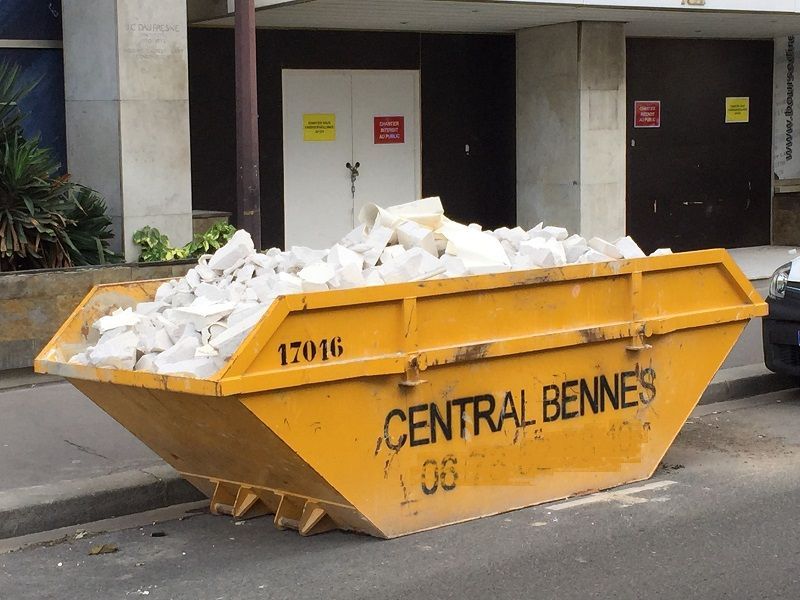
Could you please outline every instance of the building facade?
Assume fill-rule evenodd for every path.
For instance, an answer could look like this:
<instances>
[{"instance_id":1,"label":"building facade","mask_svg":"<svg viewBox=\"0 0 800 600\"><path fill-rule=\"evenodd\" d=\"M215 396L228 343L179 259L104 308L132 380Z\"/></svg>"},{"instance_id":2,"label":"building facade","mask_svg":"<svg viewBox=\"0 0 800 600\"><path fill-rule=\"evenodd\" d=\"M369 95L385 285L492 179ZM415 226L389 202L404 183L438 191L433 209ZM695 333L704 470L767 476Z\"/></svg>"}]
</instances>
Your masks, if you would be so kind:
<instances>
[{"instance_id":1,"label":"building facade","mask_svg":"<svg viewBox=\"0 0 800 600\"><path fill-rule=\"evenodd\" d=\"M256 0L262 232L264 245L327 245L357 223L359 208L368 202L391 204L439 194L450 217L491 227L517 223L527 228L542 220L608 239L631 234L647 249L800 243L800 157L794 151L794 67L798 49L791 34L800 30L800 4L794 0L731 0L438 2L434 0L315 0L307 2ZM179 244L190 237L192 209L235 212L236 177L233 2L225 0L67 0L56 2L17 0L17 12L36 23L31 6L58 13L63 35L63 78L67 165L75 178L104 192L128 258L136 258L130 235L142 225L157 226ZM6 29L0 60L17 34Z\"/></svg>"}]
</instances>

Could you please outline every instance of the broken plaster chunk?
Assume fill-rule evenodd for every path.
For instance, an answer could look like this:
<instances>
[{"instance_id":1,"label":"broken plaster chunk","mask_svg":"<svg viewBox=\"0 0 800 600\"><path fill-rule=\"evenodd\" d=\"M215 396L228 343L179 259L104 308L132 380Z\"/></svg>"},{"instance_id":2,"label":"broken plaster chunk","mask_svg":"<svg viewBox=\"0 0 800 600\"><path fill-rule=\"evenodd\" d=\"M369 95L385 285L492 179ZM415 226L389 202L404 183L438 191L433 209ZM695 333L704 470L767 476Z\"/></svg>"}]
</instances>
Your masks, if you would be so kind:
<instances>
[{"instance_id":1,"label":"broken plaster chunk","mask_svg":"<svg viewBox=\"0 0 800 600\"><path fill-rule=\"evenodd\" d=\"M526 240L520 243L520 253L529 256L534 265L541 267L554 267L566 265L566 256L562 244L553 237L533 237L529 240Z\"/></svg>"},{"instance_id":2,"label":"broken plaster chunk","mask_svg":"<svg viewBox=\"0 0 800 600\"><path fill-rule=\"evenodd\" d=\"M130 330L109 339L103 343L98 343L87 353L90 363L98 367L104 367L128 370L132 370L135 364L137 351L138 340L138 336Z\"/></svg>"},{"instance_id":3,"label":"broken plaster chunk","mask_svg":"<svg viewBox=\"0 0 800 600\"><path fill-rule=\"evenodd\" d=\"M365 249L364 254L364 263L368 266L375 266L384 250L392 241L396 237L395 230L377 224L369 233L364 242Z\"/></svg>"},{"instance_id":4,"label":"broken plaster chunk","mask_svg":"<svg viewBox=\"0 0 800 600\"><path fill-rule=\"evenodd\" d=\"M165 301L173 294L176 283L175 281L170 281L164 283L160 285L156 292L155 297L155 301Z\"/></svg>"},{"instance_id":5,"label":"broken plaster chunk","mask_svg":"<svg viewBox=\"0 0 800 600\"><path fill-rule=\"evenodd\" d=\"M354 266L360 270L363 267L364 259L362 255L339 244L335 244L331 249L327 257L327 263L336 269L337 267Z\"/></svg>"},{"instance_id":6,"label":"broken plaster chunk","mask_svg":"<svg viewBox=\"0 0 800 600\"><path fill-rule=\"evenodd\" d=\"M327 290L327 283L333 279L336 274L334 266L324 262L320 261L309 265L299 272L298 276L302 283L304 291L313 291L306 289L306 285L315 286L324 286Z\"/></svg>"},{"instance_id":7,"label":"broken plaster chunk","mask_svg":"<svg viewBox=\"0 0 800 600\"><path fill-rule=\"evenodd\" d=\"M201 283L201 278L199 274L196 269L197 268L192 268L186 273L185 278L187 282L191 288L195 288Z\"/></svg>"},{"instance_id":8,"label":"broken plaster chunk","mask_svg":"<svg viewBox=\"0 0 800 600\"><path fill-rule=\"evenodd\" d=\"M217 322L226 317L236 308L236 304L229 302L215 302L205 301L203 302L196 302L191 306L173 309L169 311L165 311L165 316L173 322L177 324L190 323L194 329L199 330L212 324ZM198 298L199 301L204 299Z\"/></svg>"},{"instance_id":9,"label":"broken plaster chunk","mask_svg":"<svg viewBox=\"0 0 800 600\"><path fill-rule=\"evenodd\" d=\"M599 252L593 248L590 248L576 261L580 264L592 263L609 262L615 260L601 252Z\"/></svg>"},{"instance_id":10,"label":"broken plaster chunk","mask_svg":"<svg viewBox=\"0 0 800 600\"><path fill-rule=\"evenodd\" d=\"M213 335L209 341L209 344L216 349L223 360L227 360L236 350L244 339L258 323L266 312L268 307L263 306L248 316L232 324L226 329L217 334Z\"/></svg>"},{"instance_id":11,"label":"broken plaster chunk","mask_svg":"<svg viewBox=\"0 0 800 600\"><path fill-rule=\"evenodd\" d=\"M649 255L652 257L660 256L664 256L673 254L671 248L659 248Z\"/></svg>"},{"instance_id":12,"label":"broken plaster chunk","mask_svg":"<svg viewBox=\"0 0 800 600\"><path fill-rule=\"evenodd\" d=\"M592 249L612 259L622 259L623 255L616 246L598 237L593 237L588 242L588 246ZM594 263L598 261L590 261Z\"/></svg>"},{"instance_id":13,"label":"broken plaster chunk","mask_svg":"<svg viewBox=\"0 0 800 600\"><path fill-rule=\"evenodd\" d=\"M159 354L154 360L154 365L158 373L162 373L167 372L170 365L194 358L195 353L200 344L199 340L194 337L184 337L169 349Z\"/></svg>"},{"instance_id":14,"label":"broken plaster chunk","mask_svg":"<svg viewBox=\"0 0 800 600\"><path fill-rule=\"evenodd\" d=\"M383 264L393 261L397 259L407 252L404 247L400 245L392 245L386 247L383 251L380 258L380 262Z\"/></svg>"},{"instance_id":15,"label":"broken plaster chunk","mask_svg":"<svg viewBox=\"0 0 800 600\"><path fill-rule=\"evenodd\" d=\"M131 327L137 324L141 318L140 314L136 314L132 308L128 308L124 309L118 308L109 315L99 318L92 326L102 334L110 330L122 327Z\"/></svg>"},{"instance_id":16,"label":"broken plaster chunk","mask_svg":"<svg viewBox=\"0 0 800 600\"><path fill-rule=\"evenodd\" d=\"M137 371L156 372L155 358L159 355L155 352L151 353L143 354L139 360L135 363L134 370Z\"/></svg>"},{"instance_id":17,"label":"broken plaster chunk","mask_svg":"<svg viewBox=\"0 0 800 600\"><path fill-rule=\"evenodd\" d=\"M511 263L502 246L498 240L490 234L470 228L454 222L448 221L437 231L449 240L446 252L457 256L462 260L466 268L472 272L473 268L496 267L510 267Z\"/></svg>"},{"instance_id":18,"label":"broken plaster chunk","mask_svg":"<svg viewBox=\"0 0 800 600\"><path fill-rule=\"evenodd\" d=\"M222 247L214 253L207 263L209 268L219 271L224 271L256 251L250 234L244 230L237 230L228 242Z\"/></svg>"},{"instance_id":19,"label":"broken plaster chunk","mask_svg":"<svg viewBox=\"0 0 800 600\"><path fill-rule=\"evenodd\" d=\"M421 248L433 256L438 257L436 244L432 230L422 226L412 221L408 221L401 224L397 229L398 242L407 250L414 248Z\"/></svg>"},{"instance_id":20,"label":"broken plaster chunk","mask_svg":"<svg viewBox=\"0 0 800 600\"><path fill-rule=\"evenodd\" d=\"M630 236L626 236L617 240L614 245L618 250L624 259L628 259L643 258L647 256Z\"/></svg>"},{"instance_id":21,"label":"broken plaster chunk","mask_svg":"<svg viewBox=\"0 0 800 600\"><path fill-rule=\"evenodd\" d=\"M185 376L197 378L204 378L212 376L223 366L224 362L215 357L209 356L201 356L165 365L158 370L159 374L169 374L179 376Z\"/></svg>"},{"instance_id":22,"label":"broken plaster chunk","mask_svg":"<svg viewBox=\"0 0 800 600\"><path fill-rule=\"evenodd\" d=\"M69 359L68 364L80 365L81 366L86 366L90 364L90 361L88 357L86 352L81 352L74 355Z\"/></svg>"},{"instance_id":23,"label":"broken plaster chunk","mask_svg":"<svg viewBox=\"0 0 800 600\"><path fill-rule=\"evenodd\" d=\"M136 313L142 316L148 316L160 311L168 305L162 301L155 301L153 302L141 302L136 305L135 310Z\"/></svg>"},{"instance_id":24,"label":"broken plaster chunk","mask_svg":"<svg viewBox=\"0 0 800 600\"><path fill-rule=\"evenodd\" d=\"M580 257L585 253L588 248L588 245L586 241L582 236L575 234L566 239L562 243L565 253L566 259L569 264L577 262Z\"/></svg>"},{"instance_id":25,"label":"broken plaster chunk","mask_svg":"<svg viewBox=\"0 0 800 600\"><path fill-rule=\"evenodd\" d=\"M219 302L227 300L228 296L226 290L217 286L207 283L201 283L194 291L195 298L204 298L213 302ZM197 301L195 299L192 304Z\"/></svg>"},{"instance_id":26,"label":"broken plaster chunk","mask_svg":"<svg viewBox=\"0 0 800 600\"><path fill-rule=\"evenodd\" d=\"M273 291L276 297L282 295L286 295L300 293L303 291L302 286L303 280L298 277L298 276L287 273L279 273L273 287Z\"/></svg>"},{"instance_id":27,"label":"broken plaster chunk","mask_svg":"<svg viewBox=\"0 0 800 600\"><path fill-rule=\"evenodd\" d=\"M235 274L235 281L240 282L245 282L252 278L255 273L256 265L249 263L245 263Z\"/></svg>"}]
</instances>

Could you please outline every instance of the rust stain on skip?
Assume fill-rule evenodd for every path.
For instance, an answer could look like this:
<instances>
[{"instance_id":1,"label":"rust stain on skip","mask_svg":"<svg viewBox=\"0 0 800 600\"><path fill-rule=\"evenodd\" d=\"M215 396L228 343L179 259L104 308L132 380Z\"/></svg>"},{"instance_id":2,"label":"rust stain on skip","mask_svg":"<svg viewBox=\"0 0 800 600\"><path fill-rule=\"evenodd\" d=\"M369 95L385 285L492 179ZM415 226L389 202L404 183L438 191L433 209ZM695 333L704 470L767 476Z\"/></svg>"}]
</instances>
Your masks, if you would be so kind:
<instances>
[{"instance_id":1,"label":"rust stain on skip","mask_svg":"<svg viewBox=\"0 0 800 600\"><path fill-rule=\"evenodd\" d=\"M578 331L581 337L585 343L590 343L602 341L606 340L605 336L600 328L590 328Z\"/></svg>"},{"instance_id":2,"label":"rust stain on skip","mask_svg":"<svg viewBox=\"0 0 800 600\"><path fill-rule=\"evenodd\" d=\"M465 362L477 360L484 358L492 344L490 343L485 343L481 344L477 344L461 347L456 351L453 362Z\"/></svg>"}]
</instances>

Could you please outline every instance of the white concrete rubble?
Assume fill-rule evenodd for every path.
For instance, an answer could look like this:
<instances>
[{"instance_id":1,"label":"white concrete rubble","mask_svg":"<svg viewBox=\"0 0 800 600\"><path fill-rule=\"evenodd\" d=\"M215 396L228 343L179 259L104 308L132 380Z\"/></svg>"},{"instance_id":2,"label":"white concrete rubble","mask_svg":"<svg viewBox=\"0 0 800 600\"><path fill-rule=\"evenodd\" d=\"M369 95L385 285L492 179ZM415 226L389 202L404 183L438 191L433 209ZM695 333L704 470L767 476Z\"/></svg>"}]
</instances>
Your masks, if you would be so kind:
<instances>
[{"instance_id":1,"label":"white concrete rubble","mask_svg":"<svg viewBox=\"0 0 800 600\"><path fill-rule=\"evenodd\" d=\"M96 341L71 358L69 363L191 377L208 378L219 372L261 320L275 299L284 295L485 274L505 271L643 258L645 254L629 236L612 243L596 237L588 240L561 227L539 224L527 231L520 227L485 230L478 224L463 225L446 218L439 198L429 198L389 208L367 205L361 212L362 225L347 234L329 250L295 246L286 251L274 248L258 253L248 232L238 230L227 244L212 255L203 256L184 278L162 283L151 300L131 306L117 308L94 323L91 339ZM670 253L669 249L659 249L654 255Z\"/></svg>"}]
</instances>

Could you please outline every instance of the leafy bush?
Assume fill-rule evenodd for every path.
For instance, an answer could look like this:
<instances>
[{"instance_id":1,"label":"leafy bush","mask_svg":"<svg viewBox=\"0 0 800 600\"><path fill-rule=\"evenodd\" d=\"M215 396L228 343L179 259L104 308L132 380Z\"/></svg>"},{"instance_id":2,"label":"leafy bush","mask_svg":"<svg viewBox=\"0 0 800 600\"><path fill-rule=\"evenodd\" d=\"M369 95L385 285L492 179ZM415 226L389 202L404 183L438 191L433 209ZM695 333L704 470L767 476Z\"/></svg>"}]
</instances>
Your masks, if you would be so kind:
<instances>
[{"instance_id":1,"label":"leafy bush","mask_svg":"<svg viewBox=\"0 0 800 600\"><path fill-rule=\"evenodd\" d=\"M202 234L196 234L191 242L182 247L172 247L167 236L154 227L147 226L135 232L132 241L141 247L139 262L155 262L195 258L211 253L223 246L235 233L235 227L225 222L217 222L209 230Z\"/></svg>"},{"instance_id":2,"label":"leafy bush","mask_svg":"<svg viewBox=\"0 0 800 600\"><path fill-rule=\"evenodd\" d=\"M35 84L24 87L19 82L20 68L0 62L0 271L43 268L54 268L110 262L120 262L121 258L109 250L109 242L112 237L110 220L105 214L105 202L94 190L70 182L68 176L58 177L59 164L49 149L41 147L39 138L26 139L20 125L24 115L16 105Z\"/></svg>"}]
</instances>

